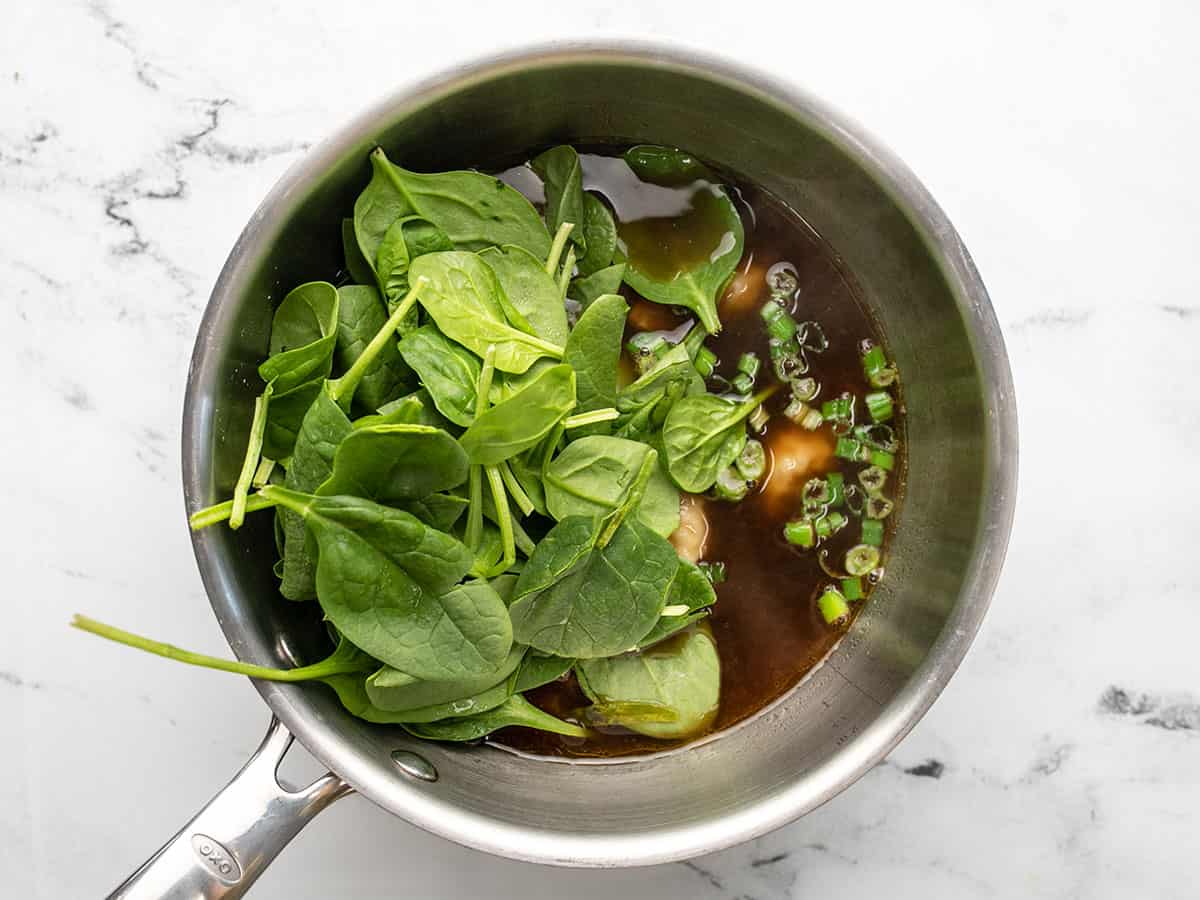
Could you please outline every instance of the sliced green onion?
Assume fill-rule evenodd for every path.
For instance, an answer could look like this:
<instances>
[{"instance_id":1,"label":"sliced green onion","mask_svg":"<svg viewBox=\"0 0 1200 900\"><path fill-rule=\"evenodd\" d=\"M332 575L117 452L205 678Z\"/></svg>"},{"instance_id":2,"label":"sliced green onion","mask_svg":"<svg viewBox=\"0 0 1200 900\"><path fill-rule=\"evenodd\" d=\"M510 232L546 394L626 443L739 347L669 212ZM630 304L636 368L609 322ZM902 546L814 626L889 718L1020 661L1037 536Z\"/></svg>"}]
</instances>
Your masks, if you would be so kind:
<instances>
[{"instance_id":1,"label":"sliced green onion","mask_svg":"<svg viewBox=\"0 0 1200 900\"><path fill-rule=\"evenodd\" d=\"M853 430L854 437L873 450L881 450L894 453L899 447L899 442L893 429L885 424L857 425Z\"/></svg>"},{"instance_id":2,"label":"sliced green onion","mask_svg":"<svg viewBox=\"0 0 1200 900\"><path fill-rule=\"evenodd\" d=\"M883 542L884 529L883 522L878 519L864 519L861 524L861 539L863 544L875 547L881 546Z\"/></svg>"},{"instance_id":3,"label":"sliced green onion","mask_svg":"<svg viewBox=\"0 0 1200 900\"><path fill-rule=\"evenodd\" d=\"M883 489L886 484L887 478L887 472L880 467L876 466L871 466L859 472L858 479L860 483L868 495L874 496L879 494Z\"/></svg>"},{"instance_id":4,"label":"sliced green onion","mask_svg":"<svg viewBox=\"0 0 1200 900\"><path fill-rule=\"evenodd\" d=\"M881 391L869 393L864 396L864 401L871 419L875 422L880 423L891 419L894 411L891 397L889 393Z\"/></svg>"},{"instance_id":5,"label":"sliced green onion","mask_svg":"<svg viewBox=\"0 0 1200 900\"><path fill-rule=\"evenodd\" d=\"M844 436L838 438L835 448L835 455L841 458L854 461L859 460L862 446L858 440Z\"/></svg>"},{"instance_id":6,"label":"sliced green onion","mask_svg":"<svg viewBox=\"0 0 1200 900\"><path fill-rule=\"evenodd\" d=\"M714 585L722 583L727 579L727 572L725 563L721 561L705 561L699 563L698 566L708 579L710 583Z\"/></svg>"},{"instance_id":7,"label":"sliced green onion","mask_svg":"<svg viewBox=\"0 0 1200 900\"><path fill-rule=\"evenodd\" d=\"M731 386L736 393L743 394L749 394L753 392L754 386L754 381L751 377L744 373L739 373L731 380Z\"/></svg>"},{"instance_id":8,"label":"sliced green onion","mask_svg":"<svg viewBox=\"0 0 1200 900\"><path fill-rule=\"evenodd\" d=\"M732 465L722 470L718 475L714 485L714 494L719 499L734 502L742 500L748 492L748 485L746 481Z\"/></svg>"},{"instance_id":9,"label":"sliced green onion","mask_svg":"<svg viewBox=\"0 0 1200 900\"><path fill-rule=\"evenodd\" d=\"M770 414L767 412L765 404L760 404L749 417L747 421L749 427L757 433L762 433L766 425L770 418Z\"/></svg>"},{"instance_id":10,"label":"sliced green onion","mask_svg":"<svg viewBox=\"0 0 1200 900\"><path fill-rule=\"evenodd\" d=\"M807 402L813 400L816 396L819 389L819 385L815 378L809 377L804 377L792 380L791 385L792 396L801 401Z\"/></svg>"},{"instance_id":11,"label":"sliced green onion","mask_svg":"<svg viewBox=\"0 0 1200 900\"><path fill-rule=\"evenodd\" d=\"M829 348L829 342L821 325L814 321L805 321L799 326L800 342L803 348L812 352L822 353Z\"/></svg>"},{"instance_id":12,"label":"sliced green onion","mask_svg":"<svg viewBox=\"0 0 1200 900\"><path fill-rule=\"evenodd\" d=\"M796 334L797 326L795 322L785 309L776 302L768 302L761 308L761 315L766 325L767 332L770 337L782 341L786 341L790 339Z\"/></svg>"},{"instance_id":13,"label":"sliced green onion","mask_svg":"<svg viewBox=\"0 0 1200 900\"><path fill-rule=\"evenodd\" d=\"M813 505L818 506L824 506L832 500L832 493L829 483L823 478L813 478L806 482L802 491L802 499L805 506Z\"/></svg>"},{"instance_id":14,"label":"sliced green onion","mask_svg":"<svg viewBox=\"0 0 1200 900\"><path fill-rule=\"evenodd\" d=\"M765 473L766 461L765 451L762 443L754 439L748 439L744 447L735 460L735 466L742 477L749 482L757 481Z\"/></svg>"},{"instance_id":15,"label":"sliced green onion","mask_svg":"<svg viewBox=\"0 0 1200 900\"><path fill-rule=\"evenodd\" d=\"M868 380L872 387L881 388L887 387L895 383L898 377L898 372L894 366L887 366L876 371L869 376Z\"/></svg>"},{"instance_id":16,"label":"sliced green onion","mask_svg":"<svg viewBox=\"0 0 1200 900\"><path fill-rule=\"evenodd\" d=\"M836 511L831 511L817 520L815 524L815 528L818 538L822 539L826 539L845 527L848 521L845 515Z\"/></svg>"},{"instance_id":17,"label":"sliced green onion","mask_svg":"<svg viewBox=\"0 0 1200 900\"><path fill-rule=\"evenodd\" d=\"M784 263L770 268L766 279L773 299L783 304L792 297L798 287L798 279L794 273L785 268L791 264Z\"/></svg>"},{"instance_id":18,"label":"sliced green onion","mask_svg":"<svg viewBox=\"0 0 1200 900\"><path fill-rule=\"evenodd\" d=\"M715 353L708 348L702 346L698 351L694 361L694 365L697 371L702 377L707 378L711 376L715 370L718 359Z\"/></svg>"},{"instance_id":19,"label":"sliced green onion","mask_svg":"<svg viewBox=\"0 0 1200 900\"><path fill-rule=\"evenodd\" d=\"M818 599L818 607L825 622L830 625L836 625L842 623L849 617L850 609L845 597L838 589L832 586L827 586Z\"/></svg>"},{"instance_id":20,"label":"sliced green onion","mask_svg":"<svg viewBox=\"0 0 1200 900\"><path fill-rule=\"evenodd\" d=\"M747 375L753 380L757 378L761 365L761 361L755 352L747 352L742 354L739 358L737 366L738 371Z\"/></svg>"},{"instance_id":21,"label":"sliced green onion","mask_svg":"<svg viewBox=\"0 0 1200 900\"><path fill-rule=\"evenodd\" d=\"M852 576L856 577L866 575L878 567L880 556L879 551L876 547L864 544L859 544L847 551L845 559L845 570Z\"/></svg>"},{"instance_id":22,"label":"sliced green onion","mask_svg":"<svg viewBox=\"0 0 1200 900\"><path fill-rule=\"evenodd\" d=\"M864 374L869 378L873 373L887 366L887 362L886 356L881 346L864 341L864 350L861 357Z\"/></svg>"},{"instance_id":23,"label":"sliced green onion","mask_svg":"<svg viewBox=\"0 0 1200 900\"><path fill-rule=\"evenodd\" d=\"M822 404L821 411L824 418L837 421L849 422L853 421L854 399L852 395L844 393L840 396L826 401Z\"/></svg>"},{"instance_id":24,"label":"sliced green onion","mask_svg":"<svg viewBox=\"0 0 1200 900\"><path fill-rule=\"evenodd\" d=\"M874 450L870 452L869 462L873 465L890 472L894 467L895 458L893 454L889 452L881 450Z\"/></svg>"},{"instance_id":25,"label":"sliced green onion","mask_svg":"<svg viewBox=\"0 0 1200 900\"><path fill-rule=\"evenodd\" d=\"M881 520L887 518L893 510L894 506L892 501L879 496L875 496L868 499L864 507L864 513L868 518Z\"/></svg>"},{"instance_id":26,"label":"sliced green onion","mask_svg":"<svg viewBox=\"0 0 1200 900\"><path fill-rule=\"evenodd\" d=\"M852 602L861 600L864 596L860 577L853 577L840 580L841 591L847 600Z\"/></svg>"},{"instance_id":27,"label":"sliced green onion","mask_svg":"<svg viewBox=\"0 0 1200 900\"><path fill-rule=\"evenodd\" d=\"M808 549L816 545L817 538L814 523L808 519L788 522L784 527L784 536L788 543Z\"/></svg>"},{"instance_id":28,"label":"sliced green onion","mask_svg":"<svg viewBox=\"0 0 1200 900\"><path fill-rule=\"evenodd\" d=\"M826 476L826 480L829 490L829 505L835 507L839 507L843 505L844 501L844 475L840 472L831 472Z\"/></svg>"},{"instance_id":29,"label":"sliced green onion","mask_svg":"<svg viewBox=\"0 0 1200 900\"><path fill-rule=\"evenodd\" d=\"M260 488L266 485L269 481L273 470L276 464L275 460L266 457L262 457L256 470L252 480L252 486L256 488Z\"/></svg>"}]
</instances>

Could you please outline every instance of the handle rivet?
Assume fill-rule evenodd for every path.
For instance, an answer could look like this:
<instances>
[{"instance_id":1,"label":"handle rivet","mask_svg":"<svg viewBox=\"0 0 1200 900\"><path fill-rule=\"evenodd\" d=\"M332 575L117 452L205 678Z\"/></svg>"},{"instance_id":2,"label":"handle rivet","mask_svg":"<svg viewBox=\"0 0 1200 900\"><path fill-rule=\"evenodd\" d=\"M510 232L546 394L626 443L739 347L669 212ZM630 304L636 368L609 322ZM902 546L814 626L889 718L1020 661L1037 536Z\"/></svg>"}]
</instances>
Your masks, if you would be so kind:
<instances>
[{"instance_id":1,"label":"handle rivet","mask_svg":"<svg viewBox=\"0 0 1200 900\"><path fill-rule=\"evenodd\" d=\"M438 773L435 767L423 757L411 751L398 749L391 752L391 757L401 771L407 776L429 782L436 782L438 778Z\"/></svg>"}]
</instances>

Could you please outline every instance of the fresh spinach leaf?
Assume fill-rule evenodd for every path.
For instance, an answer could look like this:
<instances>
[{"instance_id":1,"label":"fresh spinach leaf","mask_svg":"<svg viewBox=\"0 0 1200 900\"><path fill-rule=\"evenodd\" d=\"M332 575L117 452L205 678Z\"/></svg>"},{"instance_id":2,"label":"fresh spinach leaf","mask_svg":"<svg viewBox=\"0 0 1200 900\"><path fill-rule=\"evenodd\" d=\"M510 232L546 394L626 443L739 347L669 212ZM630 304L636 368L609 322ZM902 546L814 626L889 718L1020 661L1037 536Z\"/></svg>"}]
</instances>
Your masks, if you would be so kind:
<instances>
[{"instance_id":1,"label":"fresh spinach leaf","mask_svg":"<svg viewBox=\"0 0 1200 900\"><path fill-rule=\"evenodd\" d=\"M427 278L428 284L419 300L443 334L482 357L490 346L495 346L495 367L501 371L519 374L524 372L538 359L545 356L561 358L563 348L511 326L508 321L499 298L501 288L494 272L480 256L474 253L452 251L424 255L411 263L410 278Z\"/></svg>"},{"instance_id":2,"label":"fresh spinach leaf","mask_svg":"<svg viewBox=\"0 0 1200 900\"><path fill-rule=\"evenodd\" d=\"M576 666L578 681L585 694L601 709L609 724L622 725L636 732L660 739L682 739L699 735L712 724L718 711L720 687L720 662L715 643L705 623L649 649L604 659L581 660ZM650 715L637 708L622 710L622 704L637 704L649 707ZM655 714L656 709L669 711L674 714L671 718Z\"/></svg>"},{"instance_id":3,"label":"fresh spinach leaf","mask_svg":"<svg viewBox=\"0 0 1200 900\"><path fill-rule=\"evenodd\" d=\"M521 664L527 648L515 644L500 665L492 671L444 681L423 681L388 666L381 667L367 678L366 689L371 702L380 709L396 712L440 705L475 696L508 680ZM446 715L462 715L476 710L452 710Z\"/></svg>"},{"instance_id":4,"label":"fresh spinach leaf","mask_svg":"<svg viewBox=\"0 0 1200 900\"><path fill-rule=\"evenodd\" d=\"M721 328L717 310L717 301L741 259L744 248L744 229L735 207L724 187L709 184L693 193L693 203L711 206L711 213L725 230L715 250L703 259L681 270L671 272L669 276L643 271L636 260L624 257L624 252L619 246L617 259L626 263L624 280L646 299L665 305L685 307L694 311L709 334L716 334Z\"/></svg>"},{"instance_id":5,"label":"fresh spinach leaf","mask_svg":"<svg viewBox=\"0 0 1200 900\"><path fill-rule=\"evenodd\" d=\"M661 613L670 584L678 566L678 558L671 544L639 522L626 520L619 525L606 545L598 541L601 524L586 516L569 516L557 524L537 545L520 576L510 610L516 640L543 652L565 657L591 658L607 656L632 648L651 629Z\"/></svg>"},{"instance_id":6,"label":"fresh spinach leaf","mask_svg":"<svg viewBox=\"0 0 1200 900\"><path fill-rule=\"evenodd\" d=\"M331 474L316 492L321 496L348 495L370 499L382 503L420 499L436 492L458 487L467 480L468 463L466 455L455 439L441 429L421 425L395 424L353 429L341 442L336 450Z\"/></svg>"},{"instance_id":7,"label":"fresh spinach leaf","mask_svg":"<svg viewBox=\"0 0 1200 900\"><path fill-rule=\"evenodd\" d=\"M522 246L541 259L549 252L550 237L535 209L521 194L494 177L471 171L459 171L425 174L411 172L389 162L381 148L371 153L372 178L355 203L355 231L361 251L366 259L375 260L384 235L397 219L418 215L438 227L455 247L470 251L507 244Z\"/></svg>"},{"instance_id":8,"label":"fresh spinach leaf","mask_svg":"<svg viewBox=\"0 0 1200 900\"><path fill-rule=\"evenodd\" d=\"M373 724L397 724L430 722L465 713L476 713L494 708L502 703L512 694L508 682L503 682L476 695L433 706L397 711L384 710L374 705L369 697L364 674L334 676L323 680L335 690L342 705L353 715Z\"/></svg>"},{"instance_id":9,"label":"fresh spinach leaf","mask_svg":"<svg viewBox=\"0 0 1200 900\"><path fill-rule=\"evenodd\" d=\"M653 454L656 460L637 514L639 520L661 536L667 537L679 527L679 495L657 461L658 454L644 443L603 435L592 435L575 440L551 462L544 472L547 509L559 521L573 515L600 517L610 514L620 505L649 455Z\"/></svg>"},{"instance_id":10,"label":"fresh spinach leaf","mask_svg":"<svg viewBox=\"0 0 1200 900\"><path fill-rule=\"evenodd\" d=\"M582 167L577 153L573 147L561 144L548 150L531 160L530 165L543 181L545 193L545 214L549 232L554 235L565 222L574 225L570 238L582 254L586 248L586 239L583 233L584 215L584 196L582 186ZM544 259L546 254L541 254L539 258Z\"/></svg>"},{"instance_id":11,"label":"fresh spinach leaf","mask_svg":"<svg viewBox=\"0 0 1200 900\"><path fill-rule=\"evenodd\" d=\"M319 548L316 577L317 595L328 620L353 643L378 660L419 679L446 680L495 670L507 655L512 645L512 626L503 601L486 582L456 583L471 569L472 554L459 540L429 528L408 513L354 497L315 497L268 485L261 494L303 517Z\"/></svg>"},{"instance_id":12,"label":"fresh spinach leaf","mask_svg":"<svg viewBox=\"0 0 1200 900\"><path fill-rule=\"evenodd\" d=\"M569 336L566 313L558 287L553 277L546 272L541 261L522 248L509 245L502 248L489 248L480 252L480 256L492 269L500 284L499 298L509 322L557 346L562 346Z\"/></svg>"},{"instance_id":13,"label":"fresh spinach leaf","mask_svg":"<svg viewBox=\"0 0 1200 900\"><path fill-rule=\"evenodd\" d=\"M467 499L454 494L434 493L420 499L408 501L400 504L401 508L413 515L427 525L439 531L450 533L469 505Z\"/></svg>"},{"instance_id":14,"label":"fresh spinach leaf","mask_svg":"<svg viewBox=\"0 0 1200 900\"><path fill-rule=\"evenodd\" d=\"M409 270L412 260L427 253L454 250L453 245L445 234L435 225L419 216L407 216L399 219L391 225L385 233L378 249L375 264L378 280L389 310L409 291ZM415 311L411 322L400 329L403 334L416 327Z\"/></svg>"},{"instance_id":15,"label":"fresh spinach leaf","mask_svg":"<svg viewBox=\"0 0 1200 900\"><path fill-rule=\"evenodd\" d=\"M273 389L270 402L262 451L262 455L270 459L282 460L291 456L305 415L322 389L325 382L323 377L317 377L283 394Z\"/></svg>"},{"instance_id":16,"label":"fresh spinach leaf","mask_svg":"<svg viewBox=\"0 0 1200 900\"><path fill-rule=\"evenodd\" d=\"M642 649L654 645L707 616L707 608L716 602L716 594L711 582L701 569L690 561L681 559L679 568L667 599L664 614L646 636L641 639L637 648ZM675 615L666 615L669 610Z\"/></svg>"},{"instance_id":17,"label":"fresh spinach leaf","mask_svg":"<svg viewBox=\"0 0 1200 900\"><path fill-rule=\"evenodd\" d=\"M483 412L462 435L459 440L473 464L496 465L540 443L575 405L575 372L569 365L559 364L546 369L513 396Z\"/></svg>"},{"instance_id":18,"label":"fresh spinach leaf","mask_svg":"<svg viewBox=\"0 0 1200 900\"><path fill-rule=\"evenodd\" d=\"M355 285L339 288L336 360L342 370L349 369L387 321L388 314L379 293L372 287ZM363 376L356 390L355 399L366 409L377 409L393 399L402 392L411 374L392 341L383 345Z\"/></svg>"},{"instance_id":19,"label":"fresh spinach leaf","mask_svg":"<svg viewBox=\"0 0 1200 900\"><path fill-rule=\"evenodd\" d=\"M593 302L601 296L618 293L624 278L625 263L618 263L596 271L589 275L572 279L568 291L568 296L577 301L586 309Z\"/></svg>"},{"instance_id":20,"label":"fresh spinach leaf","mask_svg":"<svg viewBox=\"0 0 1200 900\"><path fill-rule=\"evenodd\" d=\"M519 695L513 695L493 709L468 717L449 719L422 725L406 725L406 730L417 737L431 740L460 742L477 740L501 728L515 726L521 726L573 737L586 737L587 731L579 726L566 722L540 710Z\"/></svg>"},{"instance_id":21,"label":"fresh spinach leaf","mask_svg":"<svg viewBox=\"0 0 1200 900\"><path fill-rule=\"evenodd\" d=\"M518 694L543 686L560 678L572 669L575 660L567 658L531 653L526 654L522 662L515 681L514 692Z\"/></svg>"},{"instance_id":22,"label":"fresh spinach leaf","mask_svg":"<svg viewBox=\"0 0 1200 900\"><path fill-rule=\"evenodd\" d=\"M346 270L350 277L352 282L359 285L371 285L375 283L375 277L371 264L364 258L361 250L358 245L355 234L353 218L342 218L341 231Z\"/></svg>"},{"instance_id":23,"label":"fresh spinach leaf","mask_svg":"<svg viewBox=\"0 0 1200 900\"><path fill-rule=\"evenodd\" d=\"M404 336L399 345L399 352L409 366L416 371L438 411L455 424L466 427L473 421L476 402L476 389L481 367L478 358L464 347L448 339L433 325L425 325Z\"/></svg>"},{"instance_id":24,"label":"fresh spinach leaf","mask_svg":"<svg viewBox=\"0 0 1200 900\"><path fill-rule=\"evenodd\" d=\"M618 386L618 371L628 306L623 298L614 293L596 299L583 313L567 338L564 348L563 361L571 366L576 374L577 412L581 413L615 406ZM588 434L607 433L611 423L597 423L577 429L576 434Z\"/></svg>"},{"instance_id":25,"label":"fresh spinach leaf","mask_svg":"<svg viewBox=\"0 0 1200 900\"><path fill-rule=\"evenodd\" d=\"M737 403L709 394L686 397L678 401L667 415L663 430L663 443L669 475L682 490L698 494L711 487L720 472L733 462L747 440L743 421L778 388L776 384L760 392L748 401Z\"/></svg>"},{"instance_id":26,"label":"fresh spinach leaf","mask_svg":"<svg viewBox=\"0 0 1200 900\"><path fill-rule=\"evenodd\" d=\"M616 251L617 243L617 231L613 216L603 201L593 194L588 193L583 196L583 223L582 228L586 243L586 251L577 261L577 268L581 276L589 276L611 265Z\"/></svg>"},{"instance_id":27,"label":"fresh spinach leaf","mask_svg":"<svg viewBox=\"0 0 1200 900\"><path fill-rule=\"evenodd\" d=\"M362 416L352 421L352 425L356 429L388 424L418 424L442 427L448 424L432 407L432 402L424 388L389 402L379 408L378 413Z\"/></svg>"},{"instance_id":28,"label":"fresh spinach leaf","mask_svg":"<svg viewBox=\"0 0 1200 900\"><path fill-rule=\"evenodd\" d=\"M331 475L336 448L353 430L351 423L325 386L318 391L302 421L284 483L289 490L307 493L313 492ZM291 511L285 509L280 512L283 521L284 550L280 591L285 598L300 601L316 597L316 551L302 519Z\"/></svg>"},{"instance_id":29,"label":"fresh spinach leaf","mask_svg":"<svg viewBox=\"0 0 1200 900\"><path fill-rule=\"evenodd\" d=\"M638 178L646 182L663 186L677 186L686 185L699 180L711 178L711 174L707 167L695 157L677 148L655 145L640 144L628 148L622 156Z\"/></svg>"},{"instance_id":30,"label":"fresh spinach leaf","mask_svg":"<svg viewBox=\"0 0 1200 900\"><path fill-rule=\"evenodd\" d=\"M266 383L273 383L275 393L284 394L312 380L327 377L331 369L337 336L339 295L337 289L327 282L309 282L290 291L275 312L271 331L269 357L259 367L259 375Z\"/></svg>"}]
</instances>

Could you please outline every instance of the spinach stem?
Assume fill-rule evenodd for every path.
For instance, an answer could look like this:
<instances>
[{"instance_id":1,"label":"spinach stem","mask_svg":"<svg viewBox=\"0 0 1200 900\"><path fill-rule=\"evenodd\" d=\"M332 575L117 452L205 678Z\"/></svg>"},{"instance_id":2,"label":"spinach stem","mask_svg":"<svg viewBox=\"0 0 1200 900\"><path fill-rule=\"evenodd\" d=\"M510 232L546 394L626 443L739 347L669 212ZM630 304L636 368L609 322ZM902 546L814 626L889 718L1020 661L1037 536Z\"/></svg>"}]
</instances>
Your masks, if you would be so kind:
<instances>
[{"instance_id":1,"label":"spinach stem","mask_svg":"<svg viewBox=\"0 0 1200 900\"><path fill-rule=\"evenodd\" d=\"M327 659L310 665L291 669L281 669L250 664L197 653L126 631L78 614L72 618L71 625L81 630L130 647L191 665L239 674L271 681L294 682L317 679L333 675L364 670L363 659L343 654L339 657L337 651Z\"/></svg>"},{"instance_id":2,"label":"spinach stem","mask_svg":"<svg viewBox=\"0 0 1200 900\"><path fill-rule=\"evenodd\" d=\"M489 395L494 377L496 348L494 344L489 344L483 357L483 363L477 386L476 405L475 414L477 418L487 411L489 404Z\"/></svg>"},{"instance_id":3,"label":"spinach stem","mask_svg":"<svg viewBox=\"0 0 1200 900\"><path fill-rule=\"evenodd\" d=\"M252 480L252 487L259 488L265 486L268 482L276 464L275 460L266 457L262 457Z\"/></svg>"},{"instance_id":4,"label":"spinach stem","mask_svg":"<svg viewBox=\"0 0 1200 900\"><path fill-rule=\"evenodd\" d=\"M247 497L257 470L262 449L267 421L267 415L274 382L270 382L255 400L254 409L247 446L241 470L233 491L232 504L229 519L229 527L236 530L242 526L247 508Z\"/></svg>"},{"instance_id":5,"label":"spinach stem","mask_svg":"<svg viewBox=\"0 0 1200 900\"><path fill-rule=\"evenodd\" d=\"M502 559L492 571L488 573L489 577L500 574L508 569L516 560L515 542L512 518L502 476L497 466L485 466L484 470L487 477L496 511L497 522L500 532L503 551Z\"/></svg>"},{"instance_id":6,"label":"spinach stem","mask_svg":"<svg viewBox=\"0 0 1200 900\"><path fill-rule=\"evenodd\" d=\"M233 499L198 510L189 517L189 525L192 530L199 530L229 519L233 509ZM267 498L260 494L252 494L247 497L245 511L252 512L276 506L276 501Z\"/></svg>"},{"instance_id":7,"label":"spinach stem","mask_svg":"<svg viewBox=\"0 0 1200 900\"><path fill-rule=\"evenodd\" d=\"M645 455L637 475L629 488L623 501L606 521L596 541L596 546L602 549L609 543L630 512L636 510L643 497L650 478L657 463L658 453L650 447Z\"/></svg>"},{"instance_id":8,"label":"spinach stem","mask_svg":"<svg viewBox=\"0 0 1200 900\"><path fill-rule=\"evenodd\" d=\"M576 257L574 246L568 249L561 273L560 272L558 285L560 300L565 300L570 281L575 267Z\"/></svg>"},{"instance_id":9,"label":"spinach stem","mask_svg":"<svg viewBox=\"0 0 1200 900\"><path fill-rule=\"evenodd\" d=\"M617 419L620 414L617 409L610 407L601 409L580 413L565 418L562 423L565 430Z\"/></svg>"},{"instance_id":10,"label":"spinach stem","mask_svg":"<svg viewBox=\"0 0 1200 900\"><path fill-rule=\"evenodd\" d=\"M473 553L478 553L482 541L483 515L482 468L478 465L470 465L468 479L468 497L469 505L468 518L464 536L464 542Z\"/></svg>"},{"instance_id":11,"label":"spinach stem","mask_svg":"<svg viewBox=\"0 0 1200 900\"><path fill-rule=\"evenodd\" d=\"M375 335L347 371L341 376L328 382L330 393L334 400L344 408L348 407L357 386L401 323L418 301L421 293L427 284L427 280L422 278L413 285L403 300L398 304L382 327Z\"/></svg>"},{"instance_id":12,"label":"spinach stem","mask_svg":"<svg viewBox=\"0 0 1200 900\"><path fill-rule=\"evenodd\" d=\"M275 485L266 485L259 491L258 495L272 501L276 505L281 506L294 512L306 518L313 500L311 495Z\"/></svg>"},{"instance_id":13,"label":"spinach stem","mask_svg":"<svg viewBox=\"0 0 1200 900\"><path fill-rule=\"evenodd\" d=\"M545 270L550 276L555 276L558 269L558 264L564 247L574 226L569 222L563 222L556 233L548 256L545 265Z\"/></svg>"},{"instance_id":14,"label":"spinach stem","mask_svg":"<svg viewBox=\"0 0 1200 900\"><path fill-rule=\"evenodd\" d=\"M512 472L507 461L503 461L497 466L508 492L521 511L523 516L530 516L535 508L533 503Z\"/></svg>"}]
</instances>

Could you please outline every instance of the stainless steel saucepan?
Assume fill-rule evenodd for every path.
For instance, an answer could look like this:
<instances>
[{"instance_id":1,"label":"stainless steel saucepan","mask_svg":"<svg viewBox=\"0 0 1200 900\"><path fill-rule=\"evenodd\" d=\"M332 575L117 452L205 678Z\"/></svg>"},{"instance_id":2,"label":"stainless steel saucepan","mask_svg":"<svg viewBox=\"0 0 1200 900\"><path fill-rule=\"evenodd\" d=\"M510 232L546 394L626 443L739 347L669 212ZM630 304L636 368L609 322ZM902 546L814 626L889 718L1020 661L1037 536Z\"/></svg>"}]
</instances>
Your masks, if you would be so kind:
<instances>
[{"instance_id":1,"label":"stainless steel saucepan","mask_svg":"<svg viewBox=\"0 0 1200 900\"><path fill-rule=\"evenodd\" d=\"M644 142L682 146L761 185L803 213L853 271L905 377L910 482L885 580L832 656L799 686L754 719L682 750L658 756L605 762L560 762L521 757L495 748L439 745L355 720L322 685L256 684L275 718L260 751L220 794L113 895L128 898L240 897L280 849L324 806L353 790L411 823L459 843L515 859L568 866L625 867L683 859L753 838L807 813L845 788L886 755L929 707L954 672L980 624L1000 571L1014 508L1018 440L1011 377L1000 331L983 285L957 233L922 185L899 160L850 121L808 94L737 66L678 50L622 43L554 46L485 60L399 92L349 124L295 165L274 188L245 227L219 278L199 329L188 382L183 425L184 489L189 510L227 497L236 478L274 305L296 283L327 277L341 266L340 222L369 176L368 153L377 144L418 171L518 159L528 150L560 142ZM239 659L286 667L315 660L326 645L315 608L281 601L268 561L274 552L269 517L251 517L241 531L212 527L193 536L197 561L216 616ZM293 735L332 772L298 794L281 789L274 773Z\"/></svg>"}]
</instances>

